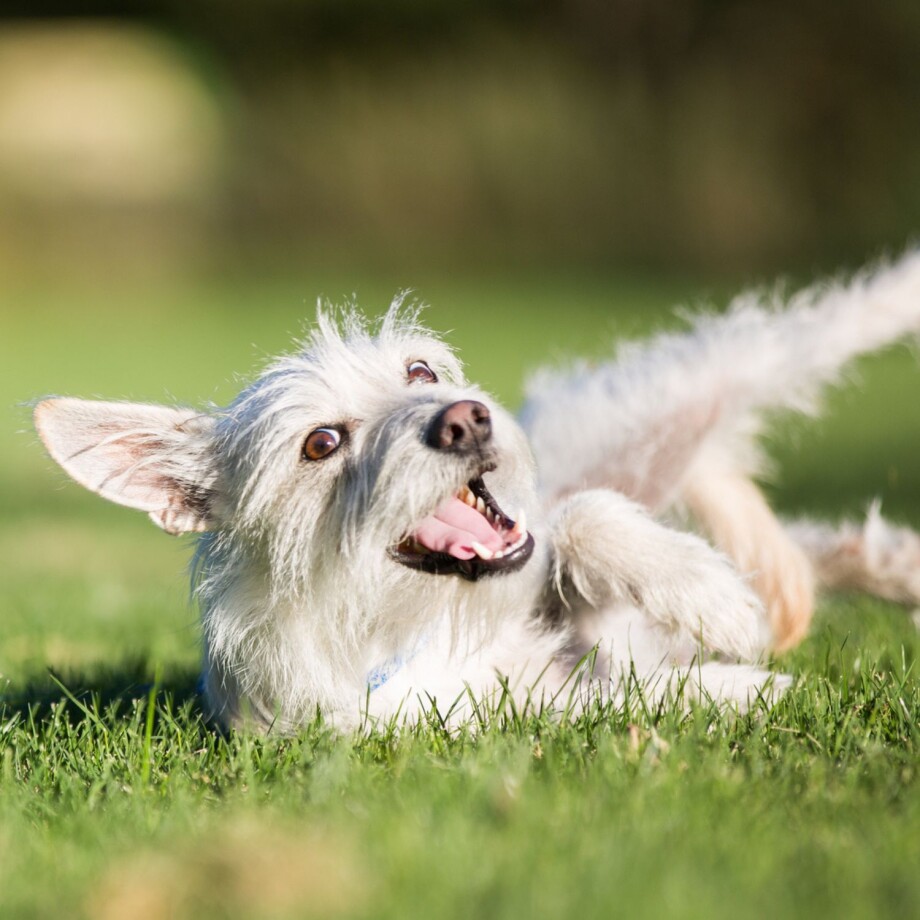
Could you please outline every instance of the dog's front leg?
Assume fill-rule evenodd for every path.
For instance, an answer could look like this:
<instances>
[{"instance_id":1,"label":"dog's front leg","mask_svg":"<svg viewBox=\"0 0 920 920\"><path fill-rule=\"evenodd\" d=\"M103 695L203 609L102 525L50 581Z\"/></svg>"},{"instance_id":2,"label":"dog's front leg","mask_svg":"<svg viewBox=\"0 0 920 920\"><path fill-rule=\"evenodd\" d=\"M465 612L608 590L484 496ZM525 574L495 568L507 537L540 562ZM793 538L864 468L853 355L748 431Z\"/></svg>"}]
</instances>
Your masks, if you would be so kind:
<instances>
[{"instance_id":1,"label":"dog's front leg","mask_svg":"<svg viewBox=\"0 0 920 920\"><path fill-rule=\"evenodd\" d=\"M607 490L589 490L578 494L557 507L549 522L555 583L564 601L568 585L594 608L622 601L636 605L664 628L679 635L691 635L702 647L746 659L756 658L770 636L761 602L722 555L696 536L669 529L650 518L643 509L620 494Z\"/></svg>"}]
</instances>

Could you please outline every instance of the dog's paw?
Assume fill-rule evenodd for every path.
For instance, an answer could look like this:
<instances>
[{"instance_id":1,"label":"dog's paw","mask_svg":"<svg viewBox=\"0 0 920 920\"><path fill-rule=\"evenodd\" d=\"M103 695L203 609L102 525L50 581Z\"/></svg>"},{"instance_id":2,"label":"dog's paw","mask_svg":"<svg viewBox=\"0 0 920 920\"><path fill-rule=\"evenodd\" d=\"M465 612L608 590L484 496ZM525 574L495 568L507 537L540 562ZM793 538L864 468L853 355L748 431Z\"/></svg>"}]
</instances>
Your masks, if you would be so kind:
<instances>
[{"instance_id":1,"label":"dog's paw","mask_svg":"<svg viewBox=\"0 0 920 920\"><path fill-rule=\"evenodd\" d=\"M701 702L730 703L743 714L760 701L772 706L791 686L794 681L790 675L772 672L748 665L728 664L717 662L708 662L698 667L691 668L687 674L689 688L699 694Z\"/></svg>"},{"instance_id":2,"label":"dog's paw","mask_svg":"<svg viewBox=\"0 0 920 920\"><path fill-rule=\"evenodd\" d=\"M691 637L706 649L745 659L755 659L769 641L770 636L762 603L727 560L699 537L670 529L652 520L642 509L624 497L604 490L594 490L572 497L552 519L550 533L554 551L557 584L567 579L587 602L596 609L611 601L634 604L668 632Z\"/></svg>"},{"instance_id":3,"label":"dog's paw","mask_svg":"<svg viewBox=\"0 0 920 920\"><path fill-rule=\"evenodd\" d=\"M754 661L770 643L771 635L763 603L728 560L697 538L682 533L682 538L666 571L662 568L659 583L647 601L664 605L664 609L652 611L659 618L668 618L682 631L688 632L703 649L720 652L735 658Z\"/></svg>"}]
</instances>

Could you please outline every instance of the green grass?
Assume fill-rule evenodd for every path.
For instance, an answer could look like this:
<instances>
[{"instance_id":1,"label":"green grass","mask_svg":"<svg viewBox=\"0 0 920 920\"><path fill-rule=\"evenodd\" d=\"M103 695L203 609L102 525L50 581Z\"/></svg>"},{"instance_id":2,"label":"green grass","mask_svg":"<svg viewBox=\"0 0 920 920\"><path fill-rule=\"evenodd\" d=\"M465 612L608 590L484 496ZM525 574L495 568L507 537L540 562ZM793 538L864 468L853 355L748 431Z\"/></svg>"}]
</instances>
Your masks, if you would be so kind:
<instances>
[{"instance_id":1,"label":"green grass","mask_svg":"<svg viewBox=\"0 0 920 920\"><path fill-rule=\"evenodd\" d=\"M798 677L795 689L771 711L732 721L713 712L595 710L573 724L506 712L486 734L447 736L433 720L406 734L335 738L318 722L290 741L216 736L201 726L193 698L200 637L184 584L188 545L163 536L141 516L105 504L62 480L25 430L29 414L15 405L49 392L194 402L227 399L239 384L233 377L284 346L320 293L337 298L356 289L361 302L377 308L408 278L345 279L308 271L297 278L247 278L135 288L46 286L3 292L0 311L0 623L0 916L175 917L635 917L905 916L920 904L920 687L916 675L920 635L903 610L863 599L841 598L823 603L811 639L780 663ZM472 374L512 404L519 399L522 372L544 359L575 353L603 354L614 331L642 332L660 320L668 304L696 300L698 285L565 275L417 280L419 296L434 303L428 322L453 333ZM837 513L857 511L876 493L896 518L920 519L920 478L915 465L920 427L919 377L913 359L902 350L862 364L863 386L834 396L828 418L816 426L792 425L779 441L775 499L784 509Z\"/></svg>"}]
</instances>

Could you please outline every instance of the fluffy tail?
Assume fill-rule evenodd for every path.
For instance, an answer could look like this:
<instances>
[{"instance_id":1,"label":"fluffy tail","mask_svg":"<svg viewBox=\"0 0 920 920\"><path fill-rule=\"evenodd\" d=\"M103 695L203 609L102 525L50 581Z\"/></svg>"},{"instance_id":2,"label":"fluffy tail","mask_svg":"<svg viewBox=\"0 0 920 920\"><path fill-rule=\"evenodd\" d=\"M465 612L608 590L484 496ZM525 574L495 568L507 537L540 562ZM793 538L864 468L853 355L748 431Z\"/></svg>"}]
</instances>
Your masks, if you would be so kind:
<instances>
[{"instance_id":1,"label":"fluffy tail","mask_svg":"<svg viewBox=\"0 0 920 920\"><path fill-rule=\"evenodd\" d=\"M784 306L779 298L745 293L734 300L724 315L705 314L692 318L689 330L623 346L611 362L594 367L584 364L566 372L544 371L532 379L521 418L536 450L544 495L550 504L572 491L601 485L615 488L658 512L679 501L686 504L718 543L754 580L768 603L779 648L792 645L805 634L813 605L812 568L801 547L781 527L749 477L760 469L760 455L756 440L766 414L779 409L815 413L823 386L835 381L850 360L920 330L920 252L910 252L897 262L857 276L847 284L825 283L797 293Z\"/></svg>"},{"instance_id":2,"label":"fluffy tail","mask_svg":"<svg viewBox=\"0 0 920 920\"><path fill-rule=\"evenodd\" d=\"M782 409L814 413L822 386L835 380L850 359L920 330L920 251L907 254L898 263L859 275L848 284L824 283L795 294L784 308L779 298L747 293L736 298L724 315L704 314L691 318L691 329L621 346L613 361L596 366L585 364L565 371L543 370L531 380L521 419L535 447L544 493L550 500L586 486L611 485L653 508L664 507L679 494L681 481L702 448L715 442L745 469L756 463L757 455L750 447L764 411Z\"/></svg>"}]
</instances>

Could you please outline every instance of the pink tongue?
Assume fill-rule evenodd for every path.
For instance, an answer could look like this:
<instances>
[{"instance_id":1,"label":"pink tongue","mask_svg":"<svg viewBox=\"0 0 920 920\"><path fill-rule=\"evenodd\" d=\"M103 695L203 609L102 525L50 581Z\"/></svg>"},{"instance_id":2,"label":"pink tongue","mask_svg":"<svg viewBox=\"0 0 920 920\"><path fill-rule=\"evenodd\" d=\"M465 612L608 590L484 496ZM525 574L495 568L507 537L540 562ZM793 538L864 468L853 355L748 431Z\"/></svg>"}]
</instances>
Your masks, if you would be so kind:
<instances>
[{"instance_id":1,"label":"pink tongue","mask_svg":"<svg viewBox=\"0 0 920 920\"><path fill-rule=\"evenodd\" d=\"M471 559L476 555L471 546L472 542L478 542L493 552L504 547L504 541L484 516L459 499L454 497L443 503L432 516L427 517L411 536L431 551L447 553L458 559Z\"/></svg>"}]
</instances>

